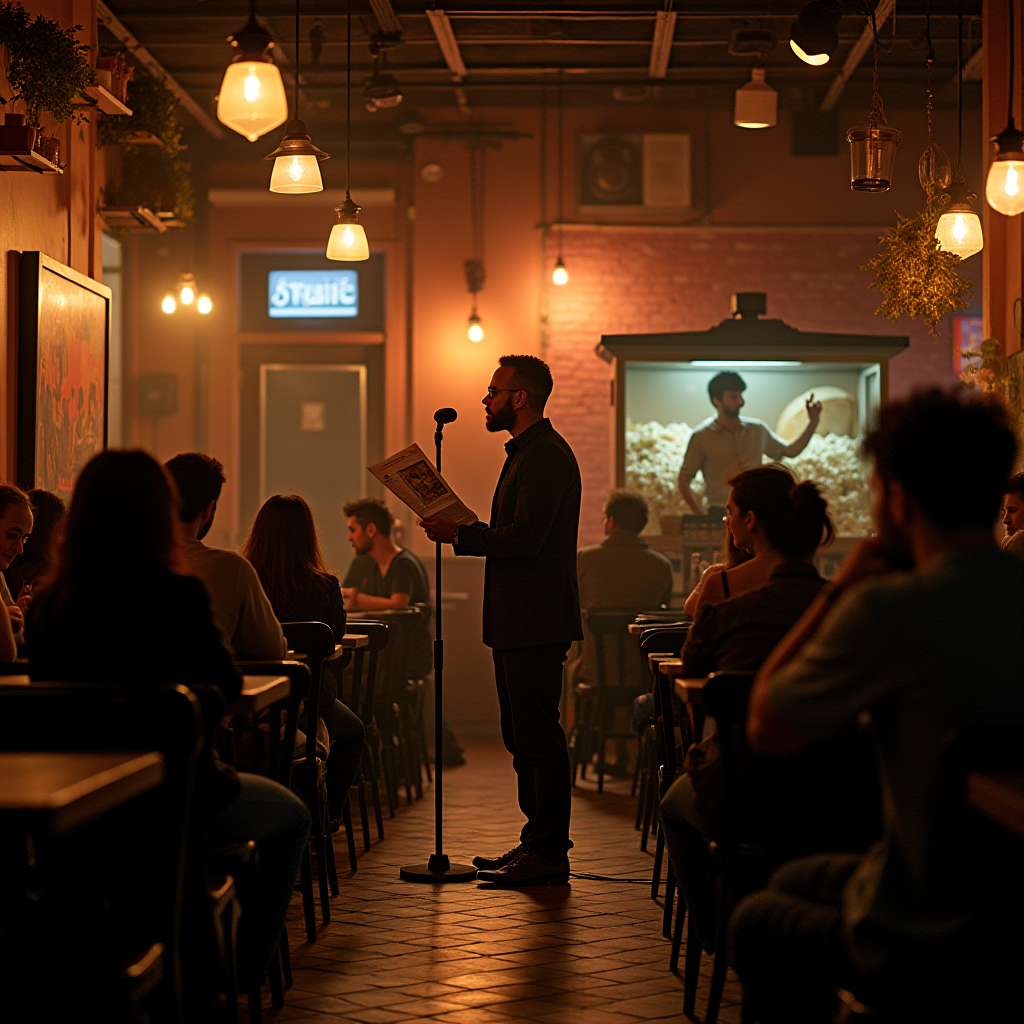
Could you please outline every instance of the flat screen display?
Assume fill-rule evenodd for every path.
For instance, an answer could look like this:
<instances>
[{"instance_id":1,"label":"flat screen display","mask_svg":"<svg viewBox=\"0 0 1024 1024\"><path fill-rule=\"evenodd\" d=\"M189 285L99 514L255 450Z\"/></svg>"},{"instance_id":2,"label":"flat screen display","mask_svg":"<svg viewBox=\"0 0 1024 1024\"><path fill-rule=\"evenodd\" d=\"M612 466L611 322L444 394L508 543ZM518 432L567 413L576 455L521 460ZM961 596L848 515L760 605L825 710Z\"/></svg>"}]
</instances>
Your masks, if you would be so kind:
<instances>
[{"instance_id":1,"label":"flat screen display","mask_svg":"<svg viewBox=\"0 0 1024 1024\"><path fill-rule=\"evenodd\" d=\"M291 269L269 271L267 277L267 315L272 319L356 318L359 314L359 273L355 270L312 270Z\"/></svg>"}]
</instances>

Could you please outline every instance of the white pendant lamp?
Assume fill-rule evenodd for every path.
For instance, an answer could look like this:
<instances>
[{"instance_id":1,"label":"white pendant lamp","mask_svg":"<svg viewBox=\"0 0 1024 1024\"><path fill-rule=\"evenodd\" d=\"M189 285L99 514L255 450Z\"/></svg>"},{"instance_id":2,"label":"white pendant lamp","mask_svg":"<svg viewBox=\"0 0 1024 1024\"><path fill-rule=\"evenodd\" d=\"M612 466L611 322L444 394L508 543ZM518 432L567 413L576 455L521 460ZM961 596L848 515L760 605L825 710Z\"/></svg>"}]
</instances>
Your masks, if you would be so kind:
<instances>
[{"instance_id":1,"label":"white pendant lamp","mask_svg":"<svg viewBox=\"0 0 1024 1024\"><path fill-rule=\"evenodd\" d=\"M735 92L734 123L738 127L755 129L774 127L777 121L778 94L765 80L765 71L761 68L752 69L750 81Z\"/></svg>"},{"instance_id":2,"label":"white pendant lamp","mask_svg":"<svg viewBox=\"0 0 1024 1024\"><path fill-rule=\"evenodd\" d=\"M346 93L347 111L346 134L346 197L342 206L336 208L338 220L331 230L326 252L327 258L339 261L361 261L369 259L369 247L364 228L357 220L361 208L351 199L350 190L351 143L351 0L348 0L347 17L347 84Z\"/></svg>"},{"instance_id":3,"label":"white pendant lamp","mask_svg":"<svg viewBox=\"0 0 1024 1024\"><path fill-rule=\"evenodd\" d=\"M997 145L997 151L989 170L986 183L986 200L993 209L1006 216L1017 216L1024 211L1024 133L1017 129L1013 116L1013 103L1015 68L1015 49L1014 0L1008 0L1009 26L1008 124L1006 128L990 140Z\"/></svg>"},{"instance_id":4,"label":"white pendant lamp","mask_svg":"<svg viewBox=\"0 0 1024 1024\"><path fill-rule=\"evenodd\" d=\"M329 154L321 150L313 144L304 124L299 118L300 89L299 74L300 25L299 0L295 2L295 118L287 125L285 134L278 148L263 159L274 162L269 188L271 192L286 194L307 194L322 191L323 187L319 163L330 158Z\"/></svg>"},{"instance_id":5,"label":"white pendant lamp","mask_svg":"<svg viewBox=\"0 0 1024 1024\"><path fill-rule=\"evenodd\" d=\"M217 99L217 116L219 121L253 142L261 136L283 124L287 119L287 101L283 81L279 70L268 54L274 44L270 33L258 24L255 17L255 0L251 0L250 20L229 39L239 52L225 72Z\"/></svg>"}]
</instances>

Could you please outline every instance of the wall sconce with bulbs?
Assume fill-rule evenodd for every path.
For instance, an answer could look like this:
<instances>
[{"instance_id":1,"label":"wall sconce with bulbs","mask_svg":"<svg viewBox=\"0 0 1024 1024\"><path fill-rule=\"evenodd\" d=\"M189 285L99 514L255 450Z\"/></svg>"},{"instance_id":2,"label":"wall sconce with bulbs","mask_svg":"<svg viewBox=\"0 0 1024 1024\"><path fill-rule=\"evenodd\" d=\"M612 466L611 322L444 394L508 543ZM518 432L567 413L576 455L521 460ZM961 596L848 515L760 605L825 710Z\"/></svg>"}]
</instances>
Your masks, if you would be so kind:
<instances>
[{"instance_id":1,"label":"wall sconce with bulbs","mask_svg":"<svg viewBox=\"0 0 1024 1024\"><path fill-rule=\"evenodd\" d=\"M161 303L161 311L168 315L174 314L177 310L179 305L186 308L194 306L197 312L202 315L207 315L212 312L213 304L208 294L204 293L197 294L197 289L195 277L192 273L182 273L176 286L177 298L173 292L169 292L163 299Z\"/></svg>"},{"instance_id":2,"label":"wall sconce with bulbs","mask_svg":"<svg viewBox=\"0 0 1024 1024\"><path fill-rule=\"evenodd\" d=\"M228 40L239 52L225 72L217 99L217 117L223 124L254 142L261 136L283 124L287 119L287 101L281 73L269 54L274 45L271 34L259 25L255 17L255 0L251 0L249 21Z\"/></svg>"}]
</instances>

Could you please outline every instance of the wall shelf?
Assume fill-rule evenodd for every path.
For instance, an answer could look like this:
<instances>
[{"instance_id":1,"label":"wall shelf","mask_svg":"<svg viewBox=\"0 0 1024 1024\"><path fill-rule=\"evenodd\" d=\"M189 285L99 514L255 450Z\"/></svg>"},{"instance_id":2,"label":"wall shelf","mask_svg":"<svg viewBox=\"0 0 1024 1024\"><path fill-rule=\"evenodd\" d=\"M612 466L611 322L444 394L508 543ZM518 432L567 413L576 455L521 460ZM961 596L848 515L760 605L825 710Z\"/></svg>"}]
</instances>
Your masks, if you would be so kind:
<instances>
[{"instance_id":1,"label":"wall shelf","mask_svg":"<svg viewBox=\"0 0 1024 1024\"><path fill-rule=\"evenodd\" d=\"M92 85L85 89L84 94L92 101L89 105L93 105L102 113L114 116L131 116L133 111L102 86Z\"/></svg>"},{"instance_id":2,"label":"wall shelf","mask_svg":"<svg viewBox=\"0 0 1024 1024\"><path fill-rule=\"evenodd\" d=\"M52 163L40 154L34 150L0 150L0 172L33 172L43 174L62 174L63 170L57 165Z\"/></svg>"},{"instance_id":3,"label":"wall shelf","mask_svg":"<svg viewBox=\"0 0 1024 1024\"><path fill-rule=\"evenodd\" d=\"M124 205L122 206L104 206L100 208L101 214L108 227L133 232L140 232L149 231L163 234L169 227L160 216L145 206L139 205Z\"/></svg>"},{"instance_id":4,"label":"wall shelf","mask_svg":"<svg viewBox=\"0 0 1024 1024\"><path fill-rule=\"evenodd\" d=\"M147 131L137 131L124 140L123 145L163 147L164 143L160 138Z\"/></svg>"}]
</instances>

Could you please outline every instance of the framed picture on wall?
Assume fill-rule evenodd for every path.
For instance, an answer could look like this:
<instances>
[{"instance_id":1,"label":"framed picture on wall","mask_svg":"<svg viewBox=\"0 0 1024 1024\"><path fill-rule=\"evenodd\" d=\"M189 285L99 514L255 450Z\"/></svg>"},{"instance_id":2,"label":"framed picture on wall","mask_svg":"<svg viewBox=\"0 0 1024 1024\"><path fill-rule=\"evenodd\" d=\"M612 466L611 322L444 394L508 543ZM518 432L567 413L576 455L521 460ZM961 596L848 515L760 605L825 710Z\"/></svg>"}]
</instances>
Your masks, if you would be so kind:
<instances>
[{"instance_id":1,"label":"framed picture on wall","mask_svg":"<svg viewBox=\"0 0 1024 1024\"><path fill-rule=\"evenodd\" d=\"M17 478L22 489L43 488L68 498L82 465L105 447L107 426L107 392L111 289L37 251L25 251L20 257L20 287L17 428Z\"/></svg>"}]
</instances>

